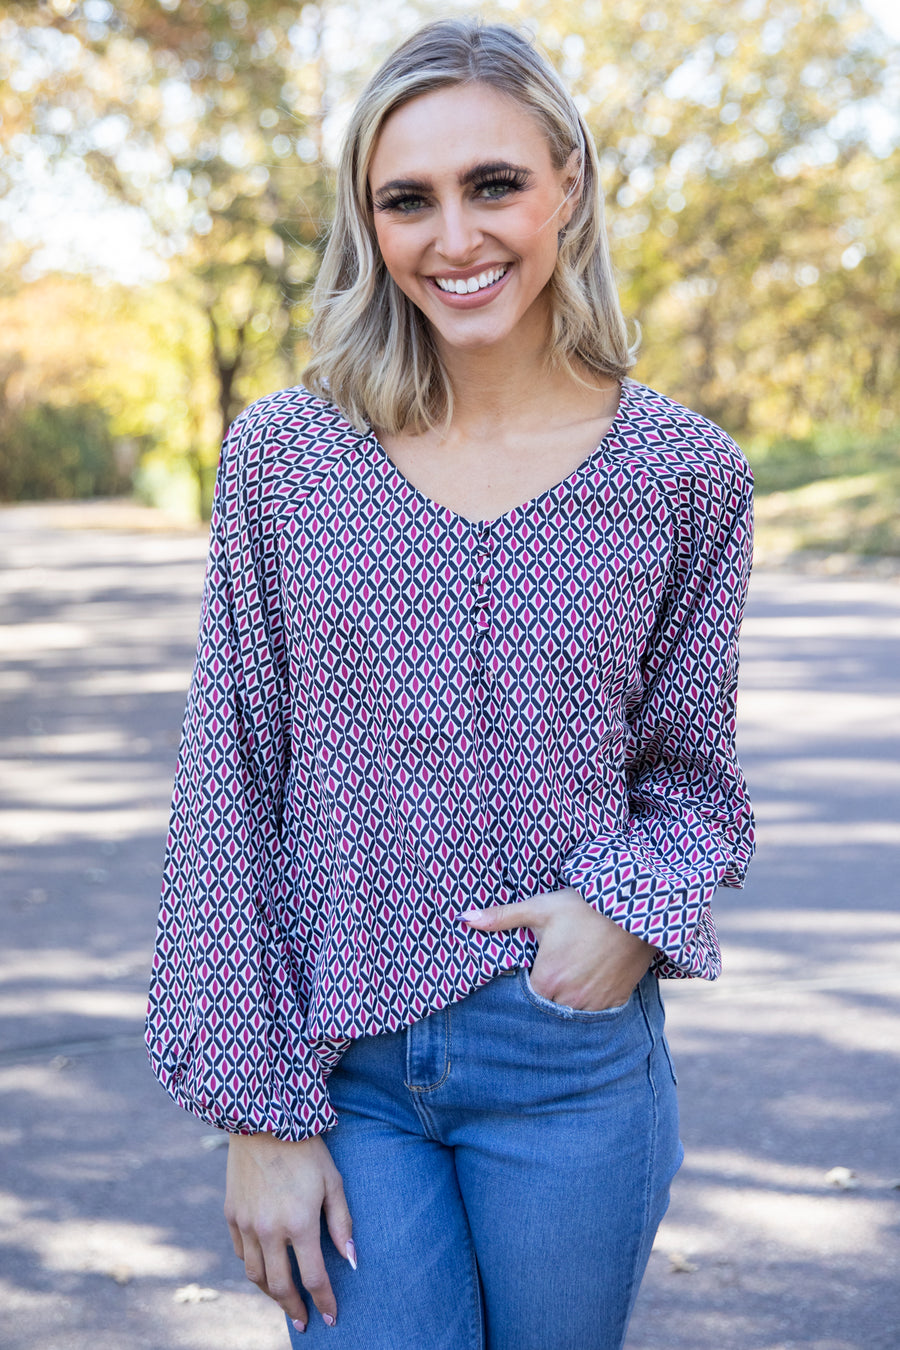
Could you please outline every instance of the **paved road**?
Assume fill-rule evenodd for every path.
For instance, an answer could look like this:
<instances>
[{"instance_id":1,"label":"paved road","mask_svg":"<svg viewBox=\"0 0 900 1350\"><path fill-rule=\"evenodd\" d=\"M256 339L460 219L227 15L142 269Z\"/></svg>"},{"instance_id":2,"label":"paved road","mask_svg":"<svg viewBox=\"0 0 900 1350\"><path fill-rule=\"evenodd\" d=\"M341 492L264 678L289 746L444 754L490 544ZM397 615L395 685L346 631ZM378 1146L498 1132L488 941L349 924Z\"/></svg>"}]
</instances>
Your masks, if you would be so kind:
<instances>
[{"instance_id":1,"label":"paved road","mask_svg":"<svg viewBox=\"0 0 900 1350\"><path fill-rule=\"evenodd\" d=\"M13 1350L285 1350L279 1314L243 1282L220 1217L224 1153L211 1131L171 1105L145 1067L139 1036L171 776L195 629L205 542L197 535L59 528L73 513L18 508L0 512L5 660L0 674L3 817L0 1088L0 1253L0 1344ZM668 994L671 1036L680 1072L686 1159L635 1316L628 1350L896 1350L900 1343L899 1177L900 919L898 915L900 586L889 580L838 579L760 572L755 578L743 649L742 751L758 804L761 850L745 892L723 892L719 909L728 972L717 985L673 985ZM825 1178L834 1166L855 1171L854 1189L839 1190ZM198 1303L179 1292L193 1285L216 1296Z\"/></svg>"}]
</instances>

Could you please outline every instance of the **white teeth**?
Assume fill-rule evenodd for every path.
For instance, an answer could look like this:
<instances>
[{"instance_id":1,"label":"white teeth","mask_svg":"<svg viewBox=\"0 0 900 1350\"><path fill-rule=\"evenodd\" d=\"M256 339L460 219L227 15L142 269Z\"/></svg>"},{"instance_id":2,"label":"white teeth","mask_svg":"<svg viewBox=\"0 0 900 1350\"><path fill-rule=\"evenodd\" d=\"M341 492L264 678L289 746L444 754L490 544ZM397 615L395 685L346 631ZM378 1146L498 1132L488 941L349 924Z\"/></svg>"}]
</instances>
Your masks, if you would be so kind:
<instances>
[{"instance_id":1,"label":"white teeth","mask_svg":"<svg viewBox=\"0 0 900 1350\"><path fill-rule=\"evenodd\" d=\"M467 280L462 280L435 278L436 283L443 291L453 294L470 294L493 284L501 278L508 269L508 264L504 266L484 272Z\"/></svg>"}]
</instances>

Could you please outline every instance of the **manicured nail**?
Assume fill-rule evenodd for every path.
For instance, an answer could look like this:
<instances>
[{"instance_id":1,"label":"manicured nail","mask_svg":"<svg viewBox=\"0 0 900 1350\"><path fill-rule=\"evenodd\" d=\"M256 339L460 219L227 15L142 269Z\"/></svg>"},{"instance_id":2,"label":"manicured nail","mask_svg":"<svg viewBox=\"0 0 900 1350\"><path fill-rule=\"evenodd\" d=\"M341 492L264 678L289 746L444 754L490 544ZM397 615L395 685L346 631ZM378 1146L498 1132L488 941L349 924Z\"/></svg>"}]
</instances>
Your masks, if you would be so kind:
<instances>
[{"instance_id":1,"label":"manicured nail","mask_svg":"<svg viewBox=\"0 0 900 1350\"><path fill-rule=\"evenodd\" d=\"M323 1314L323 1319L327 1326L335 1326L335 1318L329 1314L325 1313L327 1314Z\"/></svg>"},{"instance_id":2,"label":"manicured nail","mask_svg":"<svg viewBox=\"0 0 900 1350\"><path fill-rule=\"evenodd\" d=\"M347 1241L345 1250L347 1259L353 1269L357 1270L358 1266L357 1255L355 1245L352 1239Z\"/></svg>"},{"instance_id":3,"label":"manicured nail","mask_svg":"<svg viewBox=\"0 0 900 1350\"><path fill-rule=\"evenodd\" d=\"M292 1319L292 1326L300 1333L305 1333L308 1324L297 1319Z\"/></svg>"}]
</instances>

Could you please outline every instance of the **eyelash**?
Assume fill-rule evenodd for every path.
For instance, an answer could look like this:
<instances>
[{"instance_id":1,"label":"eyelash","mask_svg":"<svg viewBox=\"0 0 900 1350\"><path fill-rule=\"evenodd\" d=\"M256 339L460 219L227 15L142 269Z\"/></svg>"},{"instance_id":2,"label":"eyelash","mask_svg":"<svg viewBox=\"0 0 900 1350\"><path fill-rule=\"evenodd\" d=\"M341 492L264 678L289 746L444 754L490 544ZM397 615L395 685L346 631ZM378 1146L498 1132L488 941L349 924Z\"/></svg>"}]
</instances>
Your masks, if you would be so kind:
<instances>
[{"instance_id":1,"label":"eyelash","mask_svg":"<svg viewBox=\"0 0 900 1350\"><path fill-rule=\"evenodd\" d=\"M524 170L509 170L496 172L480 180L476 180L472 185L473 192L477 194L493 188L502 187L505 191L500 195L486 199L496 201L503 200L508 193L520 191L526 186L529 176ZM395 196L377 199L375 203L376 211L397 211L403 214L413 214L422 208L420 204L424 201L424 196L412 193L400 193Z\"/></svg>"}]
</instances>

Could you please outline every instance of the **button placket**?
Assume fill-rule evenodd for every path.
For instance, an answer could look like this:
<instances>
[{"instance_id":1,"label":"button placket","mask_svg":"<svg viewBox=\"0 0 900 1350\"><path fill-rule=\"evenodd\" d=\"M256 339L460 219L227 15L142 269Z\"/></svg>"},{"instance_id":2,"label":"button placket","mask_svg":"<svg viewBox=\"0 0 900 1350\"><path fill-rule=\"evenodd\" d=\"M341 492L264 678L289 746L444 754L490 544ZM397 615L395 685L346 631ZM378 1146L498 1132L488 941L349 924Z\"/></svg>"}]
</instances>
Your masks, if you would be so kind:
<instances>
[{"instance_id":1,"label":"button placket","mask_svg":"<svg viewBox=\"0 0 900 1350\"><path fill-rule=\"evenodd\" d=\"M473 604L477 625L484 630L490 626L489 610L491 601L488 575L492 550L495 542L490 534L490 522L480 522L476 528L475 560L476 564L476 577Z\"/></svg>"}]
</instances>

